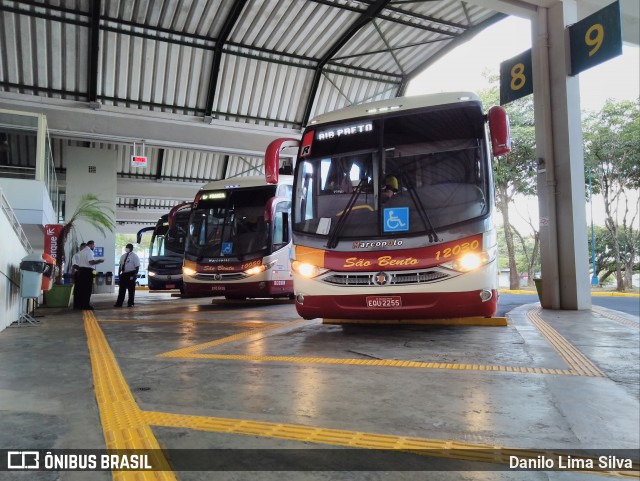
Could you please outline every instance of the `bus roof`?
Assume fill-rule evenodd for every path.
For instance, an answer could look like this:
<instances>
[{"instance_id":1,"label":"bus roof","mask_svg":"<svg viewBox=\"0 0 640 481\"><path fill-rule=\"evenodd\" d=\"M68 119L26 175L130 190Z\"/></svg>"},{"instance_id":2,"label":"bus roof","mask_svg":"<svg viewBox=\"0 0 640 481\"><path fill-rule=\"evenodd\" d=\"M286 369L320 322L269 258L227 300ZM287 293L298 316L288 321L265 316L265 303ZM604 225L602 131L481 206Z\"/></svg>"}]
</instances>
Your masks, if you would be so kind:
<instances>
[{"instance_id":1,"label":"bus roof","mask_svg":"<svg viewBox=\"0 0 640 481\"><path fill-rule=\"evenodd\" d=\"M236 188L246 188L271 185L266 182L264 175L254 176L236 177L214 181L207 184L201 187L200 191L231 189ZM293 185L293 176L289 175L280 175L279 178L278 185Z\"/></svg>"},{"instance_id":2,"label":"bus roof","mask_svg":"<svg viewBox=\"0 0 640 481\"><path fill-rule=\"evenodd\" d=\"M308 128L312 126L346 119L366 117L391 111L399 111L432 106L451 104L462 102L474 101L481 102L477 94L470 92L445 92L441 93L421 95L417 96L401 97L385 100L355 105L324 114L314 118L310 122Z\"/></svg>"}]
</instances>

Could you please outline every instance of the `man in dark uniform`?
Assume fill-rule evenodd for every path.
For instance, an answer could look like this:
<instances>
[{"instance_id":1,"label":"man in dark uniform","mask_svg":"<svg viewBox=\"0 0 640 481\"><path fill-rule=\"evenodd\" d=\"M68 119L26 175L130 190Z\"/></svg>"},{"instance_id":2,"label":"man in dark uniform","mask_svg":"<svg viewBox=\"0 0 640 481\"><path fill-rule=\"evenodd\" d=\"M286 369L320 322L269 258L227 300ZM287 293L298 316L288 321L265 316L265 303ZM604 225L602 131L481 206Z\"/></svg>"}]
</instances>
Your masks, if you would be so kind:
<instances>
[{"instance_id":1,"label":"man in dark uniform","mask_svg":"<svg viewBox=\"0 0 640 481\"><path fill-rule=\"evenodd\" d=\"M94 309L90 304L90 298L92 293L94 273L94 266L105 261L102 259L96 260L93 255L93 251L95 244L93 240L89 240L84 248L80 252L78 258L78 268L74 295L77 299L77 304L74 298L74 309Z\"/></svg>"},{"instance_id":2,"label":"man in dark uniform","mask_svg":"<svg viewBox=\"0 0 640 481\"><path fill-rule=\"evenodd\" d=\"M121 257L119 267L119 292L117 301L114 307L122 307L127 290L128 292L128 307L133 307L134 305L135 288L136 284L137 276L140 266L140 260L136 253L133 252L133 245L130 243L126 245L125 253Z\"/></svg>"}]
</instances>

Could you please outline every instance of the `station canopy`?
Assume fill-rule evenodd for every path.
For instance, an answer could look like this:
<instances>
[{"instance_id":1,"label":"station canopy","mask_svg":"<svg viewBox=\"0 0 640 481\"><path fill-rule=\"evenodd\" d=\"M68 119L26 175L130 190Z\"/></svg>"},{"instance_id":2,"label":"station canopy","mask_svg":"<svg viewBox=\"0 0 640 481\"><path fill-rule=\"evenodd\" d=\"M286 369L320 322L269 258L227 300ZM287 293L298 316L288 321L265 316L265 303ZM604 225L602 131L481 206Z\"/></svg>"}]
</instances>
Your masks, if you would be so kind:
<instances>
[{"instance_id":1,"label":"station canopy","mask_svg":"<svg viewBox=\"0 0 640 481\"><path fill-rule=\"evenodd\" d=\"M251 133L256 126L299 132L314 116L350 105L402 96L409 81L441 56L506 15L481 6L485 3L450 0L425 1L375 0L0 0L0 98L6 94L19 94L86 103L88 109L126 108L128 112L150 111L167 116L187 116L201 120L204 125L222 121ZM59 172L65 171L62 149L68 144L117 149L120 154L119 179L147 179L155 182L174 181L202 184L210 180L263 172L260 155L240 155L217 148L214 140L209 149L193 149L188 146L148 146L149 164L143 169L130 169L131 145L117 139L98 142L88 134L85 139L64 137L52 124L53 150ZM118 206L165 210L189 196L135 198L119 192ZM15 152L26 151L18 136L5 137L4 141L15 143ZM14 155L11 162L28 163L28 157Z\"/></svg>"}]
</instances>

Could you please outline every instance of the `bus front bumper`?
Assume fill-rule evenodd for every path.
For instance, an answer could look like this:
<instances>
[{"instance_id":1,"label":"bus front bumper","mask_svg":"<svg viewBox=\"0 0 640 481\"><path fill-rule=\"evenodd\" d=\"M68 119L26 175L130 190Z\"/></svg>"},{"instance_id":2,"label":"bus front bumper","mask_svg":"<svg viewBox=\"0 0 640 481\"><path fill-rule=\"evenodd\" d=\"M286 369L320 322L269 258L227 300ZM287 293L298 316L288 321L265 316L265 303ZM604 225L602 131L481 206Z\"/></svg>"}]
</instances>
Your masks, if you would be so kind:
<instances>
[{"instance_id":1,"label":"bus front bumper","mask_svg":"<svg viewBox=\"0 0 640 481\"><path fill-rule=\"evenodd\" d=\"M293 280L271 281L214 283L194 282L188 282L186 278L184 284L184 289L187 296L224 296L228 298L248 298L271 297L286 297L293 293Z\"/></svg>"},{"instance_id":2,"label":"bus front bumper","mask_svg":"<svg viewBox=\"0 0 640 481\"><path fill-rule=\"evenodd\" d=\"M439 293L438 292L369 295L365 294L334 296L323 296L305 295L302 299L297 295L295 304L298 314L305 319L326 318L361 319L368 320L403 319L432 319L480 316L490 317L496 314L498 303L498 290L491 290L491 298L485 301L481 299L482 290Z\"/></svg>"}]
</instances>

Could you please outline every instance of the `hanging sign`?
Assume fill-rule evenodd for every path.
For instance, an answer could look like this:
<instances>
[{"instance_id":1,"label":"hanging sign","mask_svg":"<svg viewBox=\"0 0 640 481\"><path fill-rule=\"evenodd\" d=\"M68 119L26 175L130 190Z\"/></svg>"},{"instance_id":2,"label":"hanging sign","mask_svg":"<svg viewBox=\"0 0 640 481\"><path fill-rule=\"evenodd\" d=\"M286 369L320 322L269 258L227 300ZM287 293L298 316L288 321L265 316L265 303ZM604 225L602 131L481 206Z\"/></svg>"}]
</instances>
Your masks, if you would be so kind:
<instances>
[{"instance_id":1,"label":"hanging sign","mask_svg":"<svg viewBox=\"0 0 640 481\"><path fill-rule=\"evenodd\" d=\"M146 156L142 156L132 155L131 158L131 163L132 167L146 167L148 163L148 159Z\"/></svg>"},{"instance_id":2,"label":"hanging sign","mask_svg":"<svg viewBox=\"0 0 640 481\"><path fill-rule=\"evenodd\" d=\"M512 58L505 61L500 64L500 105L504 105L510 102L533 93L532 59L531 54L531 49L530 49Z\"/></svg>"},{"instance_id":3,"label":"hanging sign","mask_svg":"<svg viewBox=\"0 0 640 481\"><path fill-rule=\"evenodd\" d=\"M46 224L44 232L45 233L44 242L44 253L50 255L55 259L57 255L58 247L58 236L62 230L63 226L59 224Z\"/></svg>"},{"instance_id":4,"label":"hanging sign","mask_svg":"<svg viewBox=\"0 0 640 481\"><path fill-rule=\"evenodd\" d=\"M622 37L620 5L617 1L568 27L570 43L571 71L572 76L603 62L622 54Z\"/></svg>"},{"instance_id":5,"label":"hanging sign","mask_svg":"<svg viewBox=\"0 0 640 481\"><path fill-rule=\"evenodd\" d=\"M133 154L131 157L131 166L137 168L142 167L146 167L148 164L148 159L145 153L145 143L146 142L142 141L142 145L141 152L138 152L137 146L135 140L133 143Z\"/></svg>"}]
</instances>

